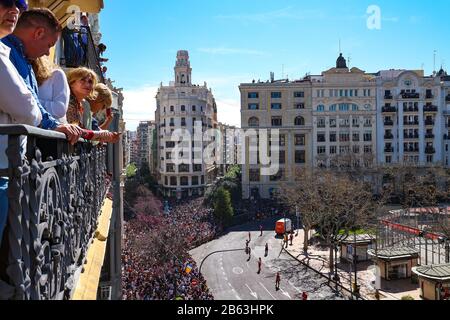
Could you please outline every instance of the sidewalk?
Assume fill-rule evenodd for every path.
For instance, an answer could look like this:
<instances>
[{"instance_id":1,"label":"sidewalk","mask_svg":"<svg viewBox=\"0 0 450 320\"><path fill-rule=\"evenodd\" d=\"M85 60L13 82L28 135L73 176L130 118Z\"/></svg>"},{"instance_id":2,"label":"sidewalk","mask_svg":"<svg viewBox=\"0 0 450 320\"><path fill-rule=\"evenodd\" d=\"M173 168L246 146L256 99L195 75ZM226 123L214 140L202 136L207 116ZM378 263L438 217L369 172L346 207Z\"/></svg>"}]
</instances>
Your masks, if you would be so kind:
<instances>
[{"instance_id":1,"label":"sidewalk","mask_svg":"<svg viewBox=\"0 0 450 320\"><path fill-rule=\"evenodd\" d=\"M304 254L303 247L304 231L300 229L298 236L294 237L293 244L288 246L287 251L299 261L304 263L325 275L330 275L330 270L328 266L329 250L315 245L309 246L307 255ZM380 296L380 300L399 300L404 296L409 295L417 300L421 300L420 295L420 288L416 285L411 284L410 278L405 280L391 281L382 281L381 285ZM373 262L369 261L364 263L359 263L357 275L358 279L358 285L360 285L360 293L363 298L369 300L375 300L375 289L371 286L371 282L374 276L369 267L373 266ZM354 281L354 273L349 263L345 262L341 262L338 253L338 274L342 285L349 290L351 289L351 280Z\"/></svg>"}]
</instances>

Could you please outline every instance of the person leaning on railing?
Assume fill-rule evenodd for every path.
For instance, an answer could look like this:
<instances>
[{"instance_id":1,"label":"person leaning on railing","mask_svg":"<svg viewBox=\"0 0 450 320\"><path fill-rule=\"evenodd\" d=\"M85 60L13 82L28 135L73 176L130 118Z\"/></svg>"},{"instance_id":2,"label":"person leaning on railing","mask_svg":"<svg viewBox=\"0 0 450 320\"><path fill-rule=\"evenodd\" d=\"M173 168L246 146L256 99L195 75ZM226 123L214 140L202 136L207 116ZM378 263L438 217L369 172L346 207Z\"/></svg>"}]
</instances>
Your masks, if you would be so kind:
<instances>
[{"instance_id":1,"label":"person leaning on railing","mask_svg":"<svg viewBox=\"0 0 450 320\"><path fill-rule=\"evenodd\" d=\"M103 142L116 143L119 141L120 135L119 133L113 133L106 130L101 130L96 119L92 117L91 109L90 105L87 101L87 99L96 100L96 94L94 89L98 83L97 76L94 71L86 68L78 68L71 70L67 75L71 94L67 116L67 120L69 123L77 125L88 131L88 134L82 137L88 140L94 140Z\"/></svg>"},{"instance_id":2,"label":"person leaning on railing","mask_svg":"<svg viewBox=\"0 0 450 320\"><path fill-rule=\"evenodd\" d=\"M50 61L49 57L45 56L32 61L33 68L39 87L39 99L43 107L55 118L62 123L67 123L66 116L68 108L70 94L70 90L65 72L56 65Z\"/></svg>"},{"instance_id":3,"label":"person leaning on railing","mask_svg":"<svg viewBox=\"0 0 450 320\"><path fill-rule=\"evenodd\" d=\"M4 44L10 48L10 60L22 77L37 103L42 115L42 119L40 127L44 129L53 130L64 133L71 144L75 144L84 132L77 126L66 124L62 124L51 116L39 102L38 95L39 91L36 78L30 62L45 55L49 56L50 50L57 41L61 32L61 26L55 15L49 9L32 9L22 13L17 21L17 24L12 34L9 35L1 40Z\"/></svg>"},{"instance_id":4,"label":"person leaning on railing","mask_svg":"<svg viewBox=\"0 0 450 320\"><path fill-rule=\"evenodd\" d=\"M95 120L100 121L98 120L103 120L103 112L105 112L104 122L98 127L102 130L107 130L109 127L113 119L111 107L112 105L112 93L110 89L106 85L102 83L98 83L94 89L95 95L95 99L86 98L90 105L90 109Z\"/></svg>"},{"instance_id":5,"label":"person leaning on railing","mask_svg":"<svg viewBox=\"0 0 450 320\"><path fill-rule=\"evenodd\" d=\"M34 126L38 126L43 119L36 101L14 66L9 59L10 49L0 41L0 124L25 124ZM0 40L13 32L21 11L26 10L26 1L0 0ZM1 246L3 231L7 221L8 203L7 191L8 189L8 177L0 177L0 244ZM8 169L8 160L5 153L8 142L8 136L0 136L0 169ZM21 139L21 145L24 150L25 139Z\"/></svg>"}]
</instances>

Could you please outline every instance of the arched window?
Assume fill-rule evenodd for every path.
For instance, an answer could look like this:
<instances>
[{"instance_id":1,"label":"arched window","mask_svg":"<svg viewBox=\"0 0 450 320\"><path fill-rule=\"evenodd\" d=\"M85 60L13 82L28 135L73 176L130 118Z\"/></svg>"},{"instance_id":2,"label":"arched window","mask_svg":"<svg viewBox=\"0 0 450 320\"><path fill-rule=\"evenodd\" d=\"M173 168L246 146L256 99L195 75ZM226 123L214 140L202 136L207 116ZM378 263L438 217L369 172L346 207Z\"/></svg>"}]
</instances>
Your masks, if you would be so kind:
<instances>
[{"instance_id":1,"label":"arched window","mask_svg":"<svg viewBox=\"0 0 450 320\"><path fill-rule=\"evenodd\" d=\"M323 105L318 105L317 107L317 111L320 112L326 111L325 110L325 106Z\"/></svg>"},{"instance_id":2,"label":"arched window","mask_svg":"<svg viewBox=\"0 0 450 320\"><path fill-rule=\"evenodd\" d=\"M174 106L170 106L170 112L174 112Z\"/></svg>"},{"instance_id":3,"label":"arched window","mask_svg":"<svg viewBox=\"0 0 450 320\"><path fill-rule=\"evenodd\" d=\"M259 119L255 117L251 117L248 121L248 126L251 127L259 127Z\"/></svg>"},{"instance_id":4,"label":"arched window","mask_svg":"<svg viewBox=\"0 0 450 320\"><path fill-rule=\"evenodd\" d=\"M295 118L295 126L304 126L305 124L305 119L303 117L299 116Z\"/></svg>"}]
</instances>

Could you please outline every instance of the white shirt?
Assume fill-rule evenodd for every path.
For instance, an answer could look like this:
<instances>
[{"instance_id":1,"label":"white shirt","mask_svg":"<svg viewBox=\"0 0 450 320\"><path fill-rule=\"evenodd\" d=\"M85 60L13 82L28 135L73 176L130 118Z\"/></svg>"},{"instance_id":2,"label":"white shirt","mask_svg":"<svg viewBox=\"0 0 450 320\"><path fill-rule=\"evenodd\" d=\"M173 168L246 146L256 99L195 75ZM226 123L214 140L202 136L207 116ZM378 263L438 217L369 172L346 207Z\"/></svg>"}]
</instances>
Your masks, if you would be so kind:
<instances>
[{"instance_id":1,"label":"white shirt","mask_svg":"<svg viewBox=\"0 0 450 320\"><path fill-rule=\"evenodd\" d=\"M39 99L43 107L56 119L62 123L67 123L66 116L68 108L70 96L70 90L67 78L63 70L57 68L53 73L51 77L42 84L39 88Z\"/></svg>"},{"instance_id":2,"label":"white shirt","mask_svg":"<svg viewBox=\"0 0 450 320\"><path fill-rule=\"evenodd\" d=\"M42 117L41 113L37 104L31 93L28 89L23 79L19 74L14 66L10 61L9 57L11 49L0 42L0 124L24 124L33 126L37 126L41 123ZM0 169L8 168L8 161L5 153L8 143L8 136L0 136ZM26 140L21 138L22 151L25 151Z\"/></svg>"}]
</instances>

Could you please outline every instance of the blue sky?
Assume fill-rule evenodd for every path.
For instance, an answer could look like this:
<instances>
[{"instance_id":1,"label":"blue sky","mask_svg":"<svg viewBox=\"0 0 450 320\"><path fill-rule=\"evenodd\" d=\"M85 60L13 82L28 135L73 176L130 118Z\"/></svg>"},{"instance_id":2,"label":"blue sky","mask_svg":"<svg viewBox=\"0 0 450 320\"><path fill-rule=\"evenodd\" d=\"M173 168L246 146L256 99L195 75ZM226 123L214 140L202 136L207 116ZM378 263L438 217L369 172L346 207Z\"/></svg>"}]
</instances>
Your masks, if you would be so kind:
<instances>
[{"instance_id":1,"label":"blue sky","mask_svg":"<svg viewBox=\"0 0 450 320\"><path fill-rule=\"evenodd\" d=\"M128 129L134 130L139 120L154 119L156 89L162 81L166 86L172 79L177 49L189 50L194 83L201 84L206 81L213 91L219 108L219 121L240 126L240 99L238 84L256 79L267 80L271 71L275 72L276 78L281 78L283 73L291 79L299 79L307 73L318 74L334 65L339 52L339 39L345 57L351 57L349 64L370 72L375 72L382 69L424 69L426 74L433 72L433 53L435 49L437 69L443 63L450 68L450 23L447 16L450 11L450 0L421 1L355 0L319 0L313 1L291 0L207 0L173 1L147 0L134 2L121 0L105 0L105 7L100 17L103 42L107 45L108 73L125 92L125 117ZM381 29L368 29L367 20L374 15L366 12L372 4L380 9Z\"/></svg>"}]
</instances>

